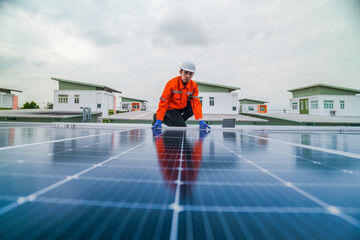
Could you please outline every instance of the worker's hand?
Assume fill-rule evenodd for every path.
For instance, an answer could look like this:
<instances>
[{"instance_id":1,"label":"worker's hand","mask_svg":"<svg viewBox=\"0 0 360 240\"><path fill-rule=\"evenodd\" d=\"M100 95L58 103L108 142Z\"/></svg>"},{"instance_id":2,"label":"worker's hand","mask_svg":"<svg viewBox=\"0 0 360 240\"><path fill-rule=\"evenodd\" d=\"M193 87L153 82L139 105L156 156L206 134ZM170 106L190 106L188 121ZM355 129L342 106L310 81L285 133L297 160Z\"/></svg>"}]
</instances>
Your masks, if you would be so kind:
<instances>
[{"instance_id":1,"label":"worker's hand","mask_svg":"<svg viewBox=\"0 0 360 240\"><path fill-rule=\"evenodd\" d=\"M156 120L155 124L152 126L152 129L161 129L161 127L162 121L160 120Z\"/></svg>"},{"instance_id":2,"label":"worker's hand","mask_svg":"<svg viewBox=\"0 0 360 240\"><path fill-rule=\"evenodd\" d=\"M152 129L154 137L155 136L156 137L161 135L161 128L155 128L157 129Z\"/></svg>"},{"instance_id":3,"label":"worker's hand","mask_svg":"<svg viewBox=\"0 0 360 240\"><path fill-rule=\"evenodd\" d=\"M199 128L203 130L206 130L207 128L211 129L211 127L203 121L199 121Z\"/></svg>"}]
</instances>

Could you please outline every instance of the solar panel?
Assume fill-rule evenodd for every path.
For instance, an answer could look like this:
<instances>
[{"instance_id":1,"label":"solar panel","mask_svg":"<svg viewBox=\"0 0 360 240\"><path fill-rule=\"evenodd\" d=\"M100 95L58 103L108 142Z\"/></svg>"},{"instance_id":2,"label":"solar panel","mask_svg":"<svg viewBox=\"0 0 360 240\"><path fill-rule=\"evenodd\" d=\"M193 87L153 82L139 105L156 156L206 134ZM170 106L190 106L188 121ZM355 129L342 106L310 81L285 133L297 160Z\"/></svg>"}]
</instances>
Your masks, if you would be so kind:
<instances>
[{"instance_id":1,"label":"solar panel","mask_svg":"<svg viewBox=\"0 0 360 240\"><path fill-rule=\"evenodd\" d=\"M199 132L196 128L180 129L168 128L155 133L149 128L129 128L120 126L116 129L93 129L16 126L1 125L0 135L0 239L173 239L358 239L360 235L360 133L345 133L317 131L306 132L274 131L270 132L244 131L239 129L225 130L213 128L211 132Z\"/></svg>"}]
</instances>

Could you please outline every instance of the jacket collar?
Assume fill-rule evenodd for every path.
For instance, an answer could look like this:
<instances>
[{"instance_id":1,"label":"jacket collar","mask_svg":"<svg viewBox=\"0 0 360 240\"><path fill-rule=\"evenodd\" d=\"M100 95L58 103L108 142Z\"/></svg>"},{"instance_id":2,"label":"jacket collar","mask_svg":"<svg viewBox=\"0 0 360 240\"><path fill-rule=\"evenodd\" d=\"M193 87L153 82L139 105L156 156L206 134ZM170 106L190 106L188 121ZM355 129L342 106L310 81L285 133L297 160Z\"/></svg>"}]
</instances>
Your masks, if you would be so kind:
<instances>
[{"instance_id":1,"label":"jacket collar","mask_svg":"<svg viewBox=\"0 0 360 240\"><path fill-rule=\"evenodd\" d=\"M181 76L179 76L178 79L180 89L181 89L185 88L190 89L189 87L189 83L190 85L192 81L191 79L186 86L184 86L181 80Z\"/></svg>"}]
</instances>

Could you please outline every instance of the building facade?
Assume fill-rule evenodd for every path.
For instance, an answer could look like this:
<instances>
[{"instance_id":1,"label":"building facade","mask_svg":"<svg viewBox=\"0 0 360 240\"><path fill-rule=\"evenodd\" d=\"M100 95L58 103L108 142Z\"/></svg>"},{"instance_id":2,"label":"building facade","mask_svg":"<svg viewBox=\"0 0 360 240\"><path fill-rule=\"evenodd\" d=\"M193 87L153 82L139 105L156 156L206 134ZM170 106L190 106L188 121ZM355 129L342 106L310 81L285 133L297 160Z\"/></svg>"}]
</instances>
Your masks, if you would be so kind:
<instances>
[{"instance_id":1,"label":"building facade","mask_svg":"<svg viewBox=\"0 0 360 240\"><path fill-rule=\"evenodd\" d=\"M114 93L121 93L120 91L101 85L92 84L57 78L51 78L51 79L59 82L59 90L54 90L53 107L54 110L75 111L81 111L81 107L90 107L92 111L97 111L102 112L102 117L108 116L109 110L116 111L116 97Z\"/></svg>"},{"instance_id":2,"label":"building facade","mask_svg":"<svg viewBox=\"0 0 360 240\"><path fill-rule=\"evenodd\" d=\"M23 91L18 90L2 88L0 88L0 110L5 110L18 109L18 96L12 93L13 92L19 92L21 93Z\"/></svg>"},{"instance_id":3,"label":"building facade","mask_svg":"<svg viewBox=\"0 0 360 240\"><path fill-rule=\"evenodd\" d=\"M198 84L199 92L199 96L202 106L203 114L238 114L239 107L238 100L238 93L234 90L240 90L240 88L235 87L216 84L203 82L194 80Z\"/></svg>"},{"instance_id":4,"label":"building facade","mask_svg":"<svg viewBox=\"0 0 360 240\"><path fill-rule=\"evenodd\" d=\"M326 116L360 116L360 96L355 95L360 93L360 90L356 89L345 88L341 87L323 84L317 84L294 89L287 90L292 93L292 97L289 101L290 113L304 114Z\"/></svg>"},{"instance_id":5,"label":"building facade","mask_svg":"<svg viewBox=\"0 0 360 240\"><path fill-rule=\"evenodd\" d=\"M256 100L245 98L239 100L240 106L240 113L267 113L267 107L266 103L269 103L265 101Z\"/></svg>"}]
</instances>

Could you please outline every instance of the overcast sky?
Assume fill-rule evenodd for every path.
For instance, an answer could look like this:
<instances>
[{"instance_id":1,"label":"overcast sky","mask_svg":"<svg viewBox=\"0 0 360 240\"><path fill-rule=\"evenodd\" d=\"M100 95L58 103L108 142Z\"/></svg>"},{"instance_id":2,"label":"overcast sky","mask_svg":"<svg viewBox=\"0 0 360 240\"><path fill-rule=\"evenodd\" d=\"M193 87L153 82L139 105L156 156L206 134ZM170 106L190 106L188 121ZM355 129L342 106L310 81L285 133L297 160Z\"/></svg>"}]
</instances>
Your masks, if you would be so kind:
<instances>
[{"instance_id":1,"label":"overcast sky","mask_svg":"<svg viewBox=\"0 0 360 240\"><path fill-rule=\"evenodd\" d=\"M150 105L157 106L160 95L166 82L177 75L181 62L186 59L191 59L198 65L194 80L240 87L239 98L250 98L269 101L270 110L288 108L288 100L291 96L288 89L319 83L329 84L352 88L360 89L360 0L354 0L242 0L225 0L175 1L155 0L151 1L135 0L128 1L42 0L0 0L0 87L22 90L20 97L20 104L33 100L39 103L53 102L53 90L58 89L58 83L50 79L55 77L104 85L122 91L124 96L139 98L148 100Z\"/></svg>"}]
</instances>

